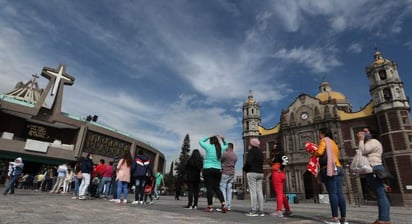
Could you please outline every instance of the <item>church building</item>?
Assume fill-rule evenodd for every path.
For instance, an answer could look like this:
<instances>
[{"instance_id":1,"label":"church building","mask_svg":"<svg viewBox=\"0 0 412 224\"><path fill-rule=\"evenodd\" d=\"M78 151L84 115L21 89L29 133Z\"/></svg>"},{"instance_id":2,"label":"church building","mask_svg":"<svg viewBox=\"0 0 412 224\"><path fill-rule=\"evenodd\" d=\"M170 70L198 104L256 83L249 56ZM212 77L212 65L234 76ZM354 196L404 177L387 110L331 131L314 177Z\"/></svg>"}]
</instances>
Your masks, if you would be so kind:
<instances>
[{"instance_id":1,"label":"church building","mask_svg":"<svg viewBox=\"0 0 412 224\"><path fill-rule=\"evenodd\" d=\"M67 73L65 65L59 65L57 69L45 67L42 69L41 76L49 80L45 89L40 88L37 81L40 77L33 74L33 79L25 83L19 82L12 91L0 95L0 184L4 184L7 174L8 161L12 161L17 157L22 157L25 164L23 172L28 174L35 175L46 165L54 166L60 164L73 162L78 158L84 156L88 153L94 153L93 161L96 165L103 158L107 163L123 156L124 152L130 152L133 157L140 148L151 158L155 171L163 172L165 168L165 157L161 152L148 144L132 137L127 133L98 122L98 116L90 115L83 117L70 114L61 111L63 100L63 87L74 85L75 78Z\"/></svg>"},{"instance_id":2,"label":"church building","mask_svg":"<svg viewBox=\"0 0 412 224\"><path fill-rule=\"evenodd\" d=\"M244 155L248 151L250 138L257 137L261 143L260 147L266 159L275 145L280 145L289 157L289 164L287 168L286 193L294 194L301 199L311 199L320 193L327 193L315 177L308 171L306 166L311 155L305 151L305 142L319 143L319 129L326 127L332 130L333 137L340 149L340 158L345 171L344 184L344 192L349 204L360 204L366 201L375 200L375 195L369 190L365 178L350 172L349 167L358 146L357 133L367 127L376 138L382 143L384 151L383 156L384 164L395 177L385 183L393 189L388 194L392 205L412 206L412 124L410 118L410 108L409 99L405 94L404 85L398 72L397 64L391 60L383 58L381 52L375 52L373 62L366 67L366 74L369 81L369 89L371 97L371 101L358 111L353 111L350 103L343 94L332 90L331 84L325 81L320 84L318 93L315 97L305 94L299 95L287 108L282 110L279 123L268 129L262 126L260 114L260 106L251 93L243 105L243 129ZM264 164L264 194L268 197L275 197L271 184L271 169L268 164Z\"/></svg>"}]
</instances>

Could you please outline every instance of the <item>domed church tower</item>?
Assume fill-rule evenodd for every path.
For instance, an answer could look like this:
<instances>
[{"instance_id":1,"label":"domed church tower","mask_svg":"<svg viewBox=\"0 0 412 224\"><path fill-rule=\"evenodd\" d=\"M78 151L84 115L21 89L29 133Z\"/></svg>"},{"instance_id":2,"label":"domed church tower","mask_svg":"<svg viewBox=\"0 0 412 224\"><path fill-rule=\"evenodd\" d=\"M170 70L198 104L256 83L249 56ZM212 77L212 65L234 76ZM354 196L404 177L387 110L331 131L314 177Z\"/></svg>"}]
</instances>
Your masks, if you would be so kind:
<instances>
[{"instance_id":1,"label":"domed church tower","mask_svg":"<svg viewBox=\"0 0 412 224\"><path fill-rule=\"evenodd\" d=\"M373 102L373 108L379 128L379 135L378 137L381 141L384 149L383 158L385 164L395 177L393 185L393 191L404 204L412 205L412 178L410 178L412 174L411 170L412 164L412 125L410 119L410 108L409 101L405 93L404 88L397 69L397 64L393 61L383 58L381 53L376 51L374 55L374 62L367 67L366 72L370 85L370 92Z\"/></svg>"},{"instance_id":2,"label":"domed church tower","mask_svg":"<svg viewBox=\"0 0 412 224\"><path fill-rule=\"evenodd\" d=\"M259 136L259 128L257 127L261 126L260 110L260 106L259 105L254 98L251 91L249 91L249 95L247 100L244 102L243 107L243 131L242 135L244 140L247 137Z\"/></svg>"}]
</instances>

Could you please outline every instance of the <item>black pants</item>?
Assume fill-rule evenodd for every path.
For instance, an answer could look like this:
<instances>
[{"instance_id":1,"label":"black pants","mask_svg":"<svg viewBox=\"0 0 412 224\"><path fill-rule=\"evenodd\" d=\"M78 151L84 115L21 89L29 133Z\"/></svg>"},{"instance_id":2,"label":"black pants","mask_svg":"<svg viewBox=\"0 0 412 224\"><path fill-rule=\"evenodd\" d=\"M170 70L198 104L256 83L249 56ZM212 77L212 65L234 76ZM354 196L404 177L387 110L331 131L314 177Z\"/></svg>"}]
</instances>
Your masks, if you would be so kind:
<instances>
[{"instance_id":1,"label":"black pants","mask_svg":"<svg viewBox=\"0 0 412 224\"><path fill-rule=\"evenodd\" d=\"M208 206L211 206L213 203L213 197L216 193L216 195L222 204L225 202L223 195L219 187L221 178L222 175L220 169L209 168L203 170L203 175L207 191L207 196Z\"/></svg>"},{"instance_id":2,"label":"black pants","mask_svg":"<svg viewBox=\"0 0 412 224\"><path fill-rule=\"evenodd\" d=\"M145 176L136 176L135 179L135 201L143 201L144 197L144 189L146 182L147 177Z\"/></svg>"},{"instance_id":3,"label":"black pants","mask_svg":"<svg viewBox=\"0 0 412 224\"><path fill-rule=\"evenodd\" d=\"M188 190L188 206L198 206L199 190L199 185L200 185L199 181L189 181L187 182Z\"/></svg>"}]
</instances>

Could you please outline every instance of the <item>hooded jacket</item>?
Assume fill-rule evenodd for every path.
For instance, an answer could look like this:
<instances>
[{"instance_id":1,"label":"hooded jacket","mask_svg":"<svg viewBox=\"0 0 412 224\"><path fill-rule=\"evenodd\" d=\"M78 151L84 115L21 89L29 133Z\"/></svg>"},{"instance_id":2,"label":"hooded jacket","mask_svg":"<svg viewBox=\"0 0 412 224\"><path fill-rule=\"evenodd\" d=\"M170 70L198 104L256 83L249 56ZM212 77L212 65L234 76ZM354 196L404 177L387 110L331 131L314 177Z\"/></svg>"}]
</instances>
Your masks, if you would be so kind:
<instances>
[{"instance_id":1,"label":"hooded jacket","mask_svg":"<svg viewBox=\"0 0 412 224\"><path fill-rule=\"evenodd\" d=\"M145 155L139 155L137 156L136 156L135 160L132 164L132 169L133 177L144 176L148 175L147 174L151 175L150 172L152 169L152 165L149 157Z\"/></svg>"}]
</instances>

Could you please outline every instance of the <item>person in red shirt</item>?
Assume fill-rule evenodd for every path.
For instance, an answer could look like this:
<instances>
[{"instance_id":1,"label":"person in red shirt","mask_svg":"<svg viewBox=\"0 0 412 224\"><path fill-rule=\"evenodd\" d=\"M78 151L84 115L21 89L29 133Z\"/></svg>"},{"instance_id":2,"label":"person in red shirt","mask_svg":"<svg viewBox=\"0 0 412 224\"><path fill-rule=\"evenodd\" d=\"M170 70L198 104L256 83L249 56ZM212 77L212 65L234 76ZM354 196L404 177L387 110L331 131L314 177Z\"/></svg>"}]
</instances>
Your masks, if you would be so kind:
<instances>
[{"instance_id":1,"label":"person in red shirt","mask_svg":"<svg viewBox=\"0 0 412 224\"><path fill-rule=\"evenodd\" d=\"M97 195L98 199L100 197L100 193L102 193L104 189L104 198L107 199L110 192L111 187L111 183L113 175L113 161L111 161L110 160L109 165L105 166L104 170L102 171L101 178L99 185L98 192L97 190Z\"/></svg>"}]
</instances>

